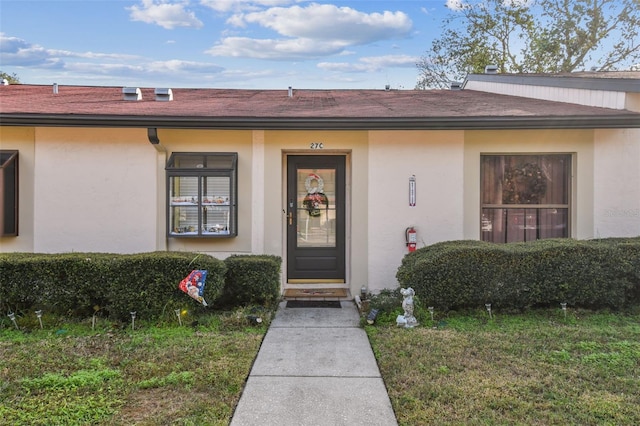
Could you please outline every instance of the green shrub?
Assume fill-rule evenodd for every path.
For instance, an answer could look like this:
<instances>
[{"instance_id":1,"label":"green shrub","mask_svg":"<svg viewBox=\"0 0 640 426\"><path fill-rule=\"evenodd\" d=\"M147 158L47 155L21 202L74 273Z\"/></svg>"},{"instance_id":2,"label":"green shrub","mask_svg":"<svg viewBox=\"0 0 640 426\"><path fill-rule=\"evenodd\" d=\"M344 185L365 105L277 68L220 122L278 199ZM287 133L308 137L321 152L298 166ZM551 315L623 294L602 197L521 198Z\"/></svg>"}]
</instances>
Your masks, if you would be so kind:
<instances>
[{"instance_id":1,"label":"green shrub","mask_svg":"<svg viewBox=\"0 0 640 426\"><path fill-rule=\"evenodd\" d=\"M0 310L17 312L43 308L52 313L82 317L88 316L99 310L113 319L127 320L131 312L136 311L139 318L154 318L175 307L181 307L189 303L202 306L178 289L178 284L194 269L206 269L208 273L204 297L211 304L220 296L224 283L225 266L223 261L205 255L183 252L158 252L128 255L92 253L42 254L8 253L0 255Z\"/></svg>"},{"instance_id":2,"label":"green shrub","mask_svg":"<svg viewBox=\"0 0 640 426\"><path fill-rule=\"evenodd\" d=\"M178 288L179 283L193 270L198 269L207 270L207 275L204 292L204 298L209 305L217 300L221 293L224 285L224 276L226 268L223 261L201 254L177 252L157 252L152 254L143 254L120 256L112 263L111 283L108 287L108 302L106 309L111 317L123 320L131 317L129 313L135 311L137 316L144 318L156 317L188 304L198 309L204 309L200 304Z\"/></svg>"},{"instance_id":3,"label":"green shrub","mask_svg":"<svg viewBox=\"0 0 640 426\"><path fill-rule=\"evenodd\" d=\"M234 306L261 305L269 306L278 300L280 296L280 283L281 261L280 256L264 255L233 255L224 260L227 268L225 287L221 300L222 304Z\"/></svg>"},{"instance_id":4,"label":"green shrub","mask_svg":"<svg viewBox=\"0 0 640 426\"><path fill-rule=\"evenodd\" d=\"M397 272L397 279L402 287L413 287L425 304L446 310L482 306L487 302L498 308L523 309L534 306L551 306L566 302L570 305L591 308L607 307L615 309L640 302L640 238L579 241L568 239L552 239L526 243L496 244L474 241L459 241L440 243L420 249L406 256Z\"/></svg>"}]
</instances>

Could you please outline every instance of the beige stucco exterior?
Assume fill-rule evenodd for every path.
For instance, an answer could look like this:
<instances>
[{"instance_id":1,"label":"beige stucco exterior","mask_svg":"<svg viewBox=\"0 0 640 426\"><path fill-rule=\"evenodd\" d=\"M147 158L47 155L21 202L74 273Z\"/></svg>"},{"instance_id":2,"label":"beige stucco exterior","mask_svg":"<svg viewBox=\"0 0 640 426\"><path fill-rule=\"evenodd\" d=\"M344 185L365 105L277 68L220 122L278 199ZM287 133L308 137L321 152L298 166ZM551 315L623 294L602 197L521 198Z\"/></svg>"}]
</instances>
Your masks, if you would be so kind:
<instances>
[{"instance_id":1,"label":"beige stucco exterior","mask_svg":"<svg viewBox=\"0 0 640 426\"><path fill-rule=\"evenodd\" d=\"M160 250L183 250L205 252L222 258L235 253L273 254L282 256L286 266L285 216L286 160L288 154L323 155L345 155L347 162L346 284L355 295L363 285L373 292L396 286L395 273L406 251L404 230L411 225L418 231L418 247L441 241L480 238L480 155L488 153L567 153L572 155L571 237L582 239L599 237L640 235L640 150L638 130L573 130L339 131L201 130L159 129L160 145L154 146L148 141L146 129L37 127L1 127L2 149L20 150L20 177L19 236L1 238L1 251L51 252L90 251L130 253ZM165 164L171 152L238 152L238 237L218 239L191 239L167 238ZM417 178L417 206L409 207L409 177ZM311 142L322 142L323 150L310 150Z\"/></svg>"},{"instance_id":2,"label":"beige stucco exterior","mask_svg":"<svg viewBox=\"0 0 640 426\"><path fill-rule=\"evenodd\" d=\"M602 237L640 236L640 129L626 129L616 130L609 130L595 130L594 135L594 190L593 194L594 216L593 236L597 238Z\"/></svg>"}]
</instances>

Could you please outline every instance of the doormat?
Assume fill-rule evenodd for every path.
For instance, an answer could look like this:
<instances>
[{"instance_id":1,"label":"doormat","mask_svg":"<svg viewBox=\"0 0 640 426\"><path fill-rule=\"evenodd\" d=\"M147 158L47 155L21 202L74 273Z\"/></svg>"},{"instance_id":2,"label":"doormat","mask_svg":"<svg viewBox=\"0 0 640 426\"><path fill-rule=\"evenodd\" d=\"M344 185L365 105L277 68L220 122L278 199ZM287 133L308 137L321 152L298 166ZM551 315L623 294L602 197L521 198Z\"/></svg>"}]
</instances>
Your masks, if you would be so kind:
<instances>
[{"instance_id":1,"label":"doormat","mask_svg":"<svg viewBox=\"0 0 640 426\"><path fill-rule=\"evenodd\" d=\"M285 298L306 298L310 297L319 298L347 298L347 289L343 288L329 288L321 289L317 288L313 289L306 289L300 288L298 289L289 289L285 290L284 295Z\"/></svg>"},{"instance_id":2,"label":"doormat","mask_svg":"<svg viewBox=\"0 0 640 426\"><path fill-rule=\"evenodd\" d=\"M338 301L331 301L309 300L305 301L301 300L288 300L286 307L289 308L341 308L341 303Z\"/></svg>"}]
</instances>

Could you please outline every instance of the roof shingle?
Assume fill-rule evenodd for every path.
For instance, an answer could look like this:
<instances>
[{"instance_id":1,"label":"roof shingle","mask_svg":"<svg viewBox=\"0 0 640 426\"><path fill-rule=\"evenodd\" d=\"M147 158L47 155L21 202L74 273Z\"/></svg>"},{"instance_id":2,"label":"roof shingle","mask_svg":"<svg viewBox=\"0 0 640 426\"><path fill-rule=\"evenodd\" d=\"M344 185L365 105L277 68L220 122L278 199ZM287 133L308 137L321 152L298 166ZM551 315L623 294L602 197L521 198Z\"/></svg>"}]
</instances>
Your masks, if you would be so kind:
<instances>
[{"instance_id":1,"label":"roof shingle","mask_svg":"<svg viewBox=\"0 0 640 426\"><path fill-rule=\"evenodd\" d=\"M640 113L554 102L468 90L449 91L445 90L293 90L293 96L289 98L287 90L192 89L186 88L173 89L173 101L156 101L153 88L142 88L142 101L125 101L120 87L59 86L57 95L50 85L21 85L0 86L0 118L6 124L13 117L32 118L35 125L39 118L67 120L91 117L94 121L124 118L141 123L145 120L192 121L215 121L251 119L289 121L293 120L346 121L419 121L493 120L524 119L539 120L545 118L565 119L586 118L637 120L640 127Z\"/></svg>"}]
</instances>

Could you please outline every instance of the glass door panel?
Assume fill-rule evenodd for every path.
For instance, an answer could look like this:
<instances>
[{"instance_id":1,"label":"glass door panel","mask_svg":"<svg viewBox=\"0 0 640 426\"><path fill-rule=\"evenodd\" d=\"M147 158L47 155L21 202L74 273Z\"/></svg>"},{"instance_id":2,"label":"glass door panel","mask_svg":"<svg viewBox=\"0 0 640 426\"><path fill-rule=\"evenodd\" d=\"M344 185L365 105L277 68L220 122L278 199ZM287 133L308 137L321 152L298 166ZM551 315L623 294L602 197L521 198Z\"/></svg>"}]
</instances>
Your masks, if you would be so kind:
<instances>
[{"instance_id":1,"label":"glass door panel","mask_svg":"<svg viewBox=\"0 0 640 426\"><path fill-rule=\"evenodd\" d=\"M297 169L297 227L298 231L297 242L297 247L336 247L336 228L335 224L336 216L335 190L336 184L335 179L336 169Z\"/></svg>"}]
</instances>

